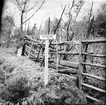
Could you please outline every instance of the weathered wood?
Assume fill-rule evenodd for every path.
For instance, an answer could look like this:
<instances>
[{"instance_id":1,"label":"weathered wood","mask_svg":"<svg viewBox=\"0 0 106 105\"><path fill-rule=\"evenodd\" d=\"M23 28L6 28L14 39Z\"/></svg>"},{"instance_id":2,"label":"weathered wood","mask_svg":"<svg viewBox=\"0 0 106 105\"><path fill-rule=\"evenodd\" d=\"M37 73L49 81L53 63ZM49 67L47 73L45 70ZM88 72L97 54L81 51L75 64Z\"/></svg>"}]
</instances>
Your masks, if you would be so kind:
<instances>
[{"instance_id":1,"label":"weathered wood","mask_svg":"<svg viewBox=\"0 0 106 105\"><path fill-rule=\"evenodd\" d=\"M28 38L29 39L32 41L33 39L29 36L27 35L26 34L24 39Z\"/></svg>"},{"instance_id":2,"label":"weathered wood","mask_svg":"<svg viewBox=\"0 0 106 105\"><path fill-rule=\"evenodd\" d=\"M82 73L82 75L86 76L97 79L102 81L106 81L106 79L102 77L97 76L90 74L86 73Z\"/></svg>"},{"instance_id":3,"label":"weathered wood","mask_svg":"<svg viewBox=\"0 0 106 105\"><path fill-rule=\"evenodd\" d=\"M59 64L63 66L74 68L78 69L79 65L78 63L74 62L66 61L63 60L59 61Z\"/></svg>"},{"instance_id":4,"label":"weathered wood","mask_svg":"<svg viewBox=\"0 0 106 105\"><path fill-rule=\"evenodd\" d=\"M31 42L31 46L29 50L28 57L30 57L32 49L35 53L35 50L33 50L33 45L37 46L38 48L37 44L34 44L35 40L36 40L35 37L34 38ZM31 38L30 37L30 39L31 39Z\"/></svg>"},{"instance_id":5,"label":"weathered wood","mask_svg":"<svg viewBox=\"0 0 106 105\"><path fill-rule=\"evenodd\" d=\"M58 64L58 69L70 69L70 66L62 65L63 64ZM57 69L56 68L56 59L49 59L49 63L50 62L55 66L53 68ZM73 68L74 68L74 67L73 66ZM75 67L75 69L76 69L76 68Z\"/></svg>"},{"instance_id":6,"label":"weathered wood","mask_svg":"<svg viewBox=\"0 0 106 105\"><path fill-rule=\"evenodd\" d=\"M24 54L27 58L28 55L26 53L26 52L25 50Z\"/></svg>"},{"instance_id":7,"label":"weathered wood","mask_svg":"<svg viewBox=\"0 0 106 105\"><path fill-rule=\"evenodd\" d=\"M83 65L95 66L96 67L106 68L106 66L105 65L95 64L82 62Z\"/></svg>"},{"instance_id":8,"label":"weathered wood","mask_svg":"<svg viewBox=\"0 0 106 105\"><path fill-rule=\"evenodd\" d=\"M79 49L79 63L78 76L78 81L79 79L78 85L81 91L82 87L81 83L83 82L82 77L82 75L81 75L83 71L83 68L81 63L82 61L82 57L81 53L83 49L82 48L82 44L80 40Z\"/></svg>"},{"instance_id":9,"label":"weathered wood","mask_svg":"<svg viewBox=\"0 0 106 105\"><path fill-rule=\"evenodd\" d=\"M79 53L75 52L70 52L60 51L62 52L58 52L58 54L62 54L73 55L79 55ZM51 54L56 54L56 52L48 52Z\"/></svg>"},{"instance_id":10,"label":"weathered wood","mask_svg":"<svg viewBox=\"0 0 106 105\"><path fill-rule=\"evenodd\" d=\"M35 42L32 44L37 47L40 47L41 43ZM30 44L33 42L27 40L25 41L27 45L27 43Z\"/></svg>"},{"instance_id":11,"label":"weathered wood","mask_svg":"<svg viewBox=\"0 0 106 105\"><path fill-rule=\"evenodd\" d=\"M88 40L82 40L82 43L102 43L106 42L106 39L102 39L104 38L100 39L96 39Z\"/></svg>"},{"instance_id":12,"label":"weathered wood","mask_svg":"<svg viewBox=\"0 0 106 105\"><path fill-rule=\"evenodd\" d=\"M59 54L64 54L75 55L79 55L79 53L75 52L66 52L62 51L64 52L59 52Z\"/></svg>"},{"instance_id":13,"label":"weathered wood","mask_svg":"<svg viewBox=\"0 0 106 105\"><path fill-rule=\"evenodd\" d=\"M35 38L32 40L32 41L29 53L28 52L28 57L30 57L32 48L33 48L33 46Z\"/></svg>"},{"instance_id":14,"label":"weathered wood","mask_svg":"<svg viewBox=\"0 0 106 105\"><path fill-rule=\"evenodd\" d=\"M56 63L57 73L58 71L58 62L59 58L58 57L58 46L56 43ZM57 39L56 42L57 43Z\"/></svg>"},{"instance_id":15,"label":"weathered wood","mask_svg":"<svg viewBox=\"0 0 106 105\"><path fill-rule=\"evenodd\" d=\"M29 49L30 52L30 47L26 45L24 46L28 49ZM36 55L37 53L37 51L33 49L32 50Z\"/></svg>"},{"instance_id":16,"label":"weathered wood","mask_svg":"<svg viewBox=\"0 0 106 105\"><path fill-rule=\"evenodd\" d=\"M31 45L32 41L34 41L34 45L39 44L40 46L41 42L42 41L39 41L29 38L29 40L27 39L25 39L25 42L30 43Z\"/></svg>"},{"instance_id":17,"label":"weathered wood","mask_svg":"<svg viewBox=\"0 0 106 105\"><path fill-rule=\"evenodd\" d=\"M90 88L103 93L106 93L106 91L102 89L96 87L85 83L81 83L83 87L84 86Z\"/></svg>"},{"instance_id":18,"label":"weathered wood","mask_svg":"<svg viewBox=\"0 0 106 105\"><path fill-rule=\"evenodd\" d=\"M102 102L102 100L98 100L98 99L88 95L86 95L86 98L90 99L97 102Z\"/></svg>"},{"instance_id":19,"label":"weathered wood","mask_svg":"<svg viewBox=\"0 0 106 105\"><path fill-rule=\"evenodd\" d=\"M39 56L42 48L43 42L42 40L42 44L41 44L37 55L36 62L39 58Z\"/></svg>"},{"instance_id":20,"label":"weathered wood","mask_svg":"<svg viewBox=\"0 0 106 105\"><path fill-rule=\"evenodd\" d=\"M29 58L33 58L31 57L36 58L36 53L35 51L33 55L32 51L31 54ZM29 50L27 49L25 49L24 55L28 57Z\"/></svg>"},{"instance_id":21,"label":"weathered wood","mask_svg":"<svg viewBox=\"0 0 106 105\"><path fill-rule=\"evenodd\" d=\"M46 86L49 80L49 79L48 75L49 77L48 70L48 50L49 44L49 40L46 39L45 42L46 42L45 53L45 67L44 76L44 80L45 86Z\"/></svg>"},{"instance_id":22,"label":"weathered wood","mask_svg":"<svg viewBox=\"0 0 106 105\"><path fill-rule=\"evenodd\" d=\"M29 53L29 49L27 48L25 48L25 52L28 53Z\"/></svg>"},{"instance_id":23,"label":"weathered wood","mask_svg":"<svg viewBox=\"0 0 106 105\"><path fill-rule=\"evenodd\" d=\"M86 53L82 52L81 54L90 56L95 57L106 57L106 55L94 54Z\"/></svg>"},{"instance_id":24,"label":"weathered wood","mask_svg":"<svg viewBox=\"0 0 106 105\"><path fill-rule=\"evenodd\" d=\"M55 49L57 48L53 45L49 45L49 48L51 49Z\"/></svg>"},{"instance_id":25,"label":"weathered wood","mask_svg":"<svg viewBox=\"0 0 106 105\"><path fill-rule=\"evenodd\" d=\"M28 40L25 40L25 42L31 44L32 42Z\"/></svg>"},{"instance_id":26,"label":"weathered wood","mask_svg":"<svg viewBox=\"0 0 106 105\"><path fill-rule=\"evenodd\" d=\"M70 74L68 75L73 74L77 74L77 70L75 69L59 69L58 71L59 73Z\"/></svg>"},{"instance_id":27,"label":"weathered wood","mask_svg":"<svg viewBox=\"0 0 106 105\"><path fill-rule=\"evenodd\" d=\"M78 39L78 41L76 40L72 40L74 41L65 41L57 43L58 45L62 45L65 44L63 45L67 44L65 45L70 44L74 44L78 45L80 43ZM50 43L53 45L56 45L56 43L54 42Z\"/></svg>"}]
</instances>

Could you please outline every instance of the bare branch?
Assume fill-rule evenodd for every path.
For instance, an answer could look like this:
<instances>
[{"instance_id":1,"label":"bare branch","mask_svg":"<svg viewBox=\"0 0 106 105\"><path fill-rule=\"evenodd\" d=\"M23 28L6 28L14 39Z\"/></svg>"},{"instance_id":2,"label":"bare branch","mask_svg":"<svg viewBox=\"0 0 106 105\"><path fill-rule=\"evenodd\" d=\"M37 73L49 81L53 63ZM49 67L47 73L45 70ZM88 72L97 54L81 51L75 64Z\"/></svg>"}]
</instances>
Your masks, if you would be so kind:
<instances>
[{"instance_id":1,"label":"bare branch","mask_svg":"<svg viewBox=\"0 0 106 105\"><path fill-rule=\"evenodd\" d=\"M94 2L92 0L92 3L90 13L88 21L90 21L91 16L92 14L93 4Z\"/></svg>"},{"instance_id":2,"label":"bare branch","mask_svg":"<svg viewBox=\"0 0 106 105\"><path fill-rule=\"evenodd\" d=\"M31 10L35 8L33 7L37 6L35 5L38 4L38 1L37 1L34 6L33 6L29 9L24 12L27 12Z\"/></svg>"},{"instance_id":3,"label":"bare branch","mask_svg":"<svg viewBox=\"0 0 106 105\"><path fill-rule=\"evenodd\" d=\"M83 3L80 7L78 13L77 12L76 16L74 20L76 20L81 10L81 9L84 4L84 1Z\"/></svg>"},{"instance_id":4,"label":"bare branch","mask_svg":"<svg viewBox=\"0 0 106 105\"><path fill-rule=\"evenodd\" d=\"M24 7L22 11L26 12L25 11L25 6L26 8L27 1L25 0L26 1L22 3L24 3Z\"/></svg>"},{"instance_id":5,"label":"bare branch","mask_svg":"<svg viewBox=\"0 0 106 105\"><path fill-rule=\"evenodd\" d=\"M33 9L35 9L33 8L37 5L35 4L34 6L24 12L27 12Z\"/></svg>"},{"instance_id":6,"label":"bare branch","mask_svg":"<svg viewBox=\"0 0 106 105\"><path fill-rule=\"evenodd\" d=\"M21 12L22 10L22 8L19 2L17 1L19 0L16 0L18 7L20 10Z\"/></svg>"},{"instance_id":7,"label":"bare branch","mask_svg":"<svg viewBox=\"0 0 106 105\"><path fill-rule=\"evenodd\" d=\"M67 14L64 12L64 15L68 18ZM61 8L63 11L63 7L61 3Z\"/></svg>"},{"instance_id":8,"label":"bare branch","mask_svg":"<svg viewBox=\"0 0 106 105\"><path fill-rule=\"evenodd\" d=\"M55 30L54 29L54 34L55 34L58 28L62 18L64 12L66 8L66 4L63 10L59 20Z\"/></svg>"},{"instance_id":9,"label":"bare branch","mask_svg":"<svg viewBox=\"0 0 106 105\"><path fill-rule=\"evenodd\" d=\"M23 24L32 18L38 10L40 10L43 5L45 2L45 0L44 0L36 11L27 19L21 24Z\"/></svg>"}]
</instances>

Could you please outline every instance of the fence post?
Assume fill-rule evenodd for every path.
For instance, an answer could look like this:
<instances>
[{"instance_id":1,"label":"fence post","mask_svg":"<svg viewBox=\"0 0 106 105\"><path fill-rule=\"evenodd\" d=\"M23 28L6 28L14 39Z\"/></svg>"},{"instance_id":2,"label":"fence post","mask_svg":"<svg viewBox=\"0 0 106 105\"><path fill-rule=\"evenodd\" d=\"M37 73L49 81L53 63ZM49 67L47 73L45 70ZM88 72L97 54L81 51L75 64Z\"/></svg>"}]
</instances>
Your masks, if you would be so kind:
<instances>
[{"instance_id":1,"label":"fence post","mask_svg":"<svg viewBox=\"0 0 106 105\"><path fill-rule=\"evenodd\" d=\"M56 37L56 56L57 58L56 63L57 73L58 71L58 42Z\"/></svg>"},{"instance_id":2,"label":"fence post","mask_svg":"<svg viewBox=\"0 0 106 105\"><path fill-rule=\"evenodd\" d=\"M83 67L81 66L83 66L81 62L82 62L82 54L81 53L83 49L82 48L82 41L80 39L79 46L79 63L78 76L78 81L79 83L78 84L81 91L82 87L82 84L81 86L82 81L82 77Z\"/></svg>"},{"instance_id":3,"label":"fence post","mask_svg":"<svg viewBox=\"0 0 106 105\"><path fill-rule=\"evenodd\" d=\"M34 38L31 44L31 45L28 55L28 59L30 57L33 46L35 39L35 35Z\"/></svg>"}]
</instances>

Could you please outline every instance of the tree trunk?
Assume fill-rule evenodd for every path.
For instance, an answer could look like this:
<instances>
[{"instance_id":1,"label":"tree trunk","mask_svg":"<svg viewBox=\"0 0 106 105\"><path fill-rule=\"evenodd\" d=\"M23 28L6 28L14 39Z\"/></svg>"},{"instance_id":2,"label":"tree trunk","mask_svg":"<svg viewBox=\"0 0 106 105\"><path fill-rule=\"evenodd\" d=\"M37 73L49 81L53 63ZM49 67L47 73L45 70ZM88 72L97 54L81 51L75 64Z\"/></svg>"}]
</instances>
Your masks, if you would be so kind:
<instances>
[{"instance_id":1,"label":"tree trunk","mask_svg":"<svg viewBox=\"0 0 106 105\"><path fill-rule=\"evenodd\" d=\"M10 39L11 35L10 37L11 33L11 26L9 29L9 33L7 43L6 49L7 48L10 46Z\"/></svg>"},{"instance_id":2,"label":"tree trunk","mask_svg":"<svg viewBox=\"0 0 106 105\"><path fill-rule=\"evenodd\" d=\"M24 43L24 39L23 32L23 19L24 11L22 11L21 14L21 28L19 34L20 35L19 38L19 42L20 42L18 46L18 47L22 46L22 43Z\"/></svg>"},{"instance_id":3,"label":"tree trunk","mask_svg":"<svg viewBox=\"0 0 106 105\"><path fill-rule=\"evenodd\" d=\"M0 34L0 48L1 46L1 40L2 42L1 37L1 31Z\"/></svg>"},{"instance_id":4,"label":"tree trunk","mask_svg":"<svg viewBox=\"0 0 106 105\"><path fill-rule=\"evenodd\" d=\"M21 14L21 31L23 31L23 17L24 11L22 11Z\"/></svg>"},{"instance_id":5,"label":"tree trunk","mask_svg":"<svg viewBox=\"0 0 106 105\"><path fill-rule=\"evenodd\" d=\"M69 31L70 23L70 19L67 26L67 42L69 38Z\"/></svg>"}]
</instances>

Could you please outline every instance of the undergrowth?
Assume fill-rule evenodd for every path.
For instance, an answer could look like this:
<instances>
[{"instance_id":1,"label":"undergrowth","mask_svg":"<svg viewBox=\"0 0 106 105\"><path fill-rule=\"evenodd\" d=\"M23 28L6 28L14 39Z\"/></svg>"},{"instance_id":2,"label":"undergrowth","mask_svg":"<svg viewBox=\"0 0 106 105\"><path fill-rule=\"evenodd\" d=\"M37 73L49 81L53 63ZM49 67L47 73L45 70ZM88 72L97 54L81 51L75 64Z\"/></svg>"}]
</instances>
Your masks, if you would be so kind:
<instances>
[{"instance_id":1,"label":"undergrowth","mask_svg":"<svg viewBox=\"0 0 106 105\"><path fill-rule=\"evenodd\" d=\"M29 92L30 88L28 85L28 79L27 81L26 77L19 77L19 78L8 80L10 81L7 81L5 85L2 93L1 94L1 98L6 101L9 101L15 103L19 102L21 99L29 96Z\"/></svg>"}]
</instances>

